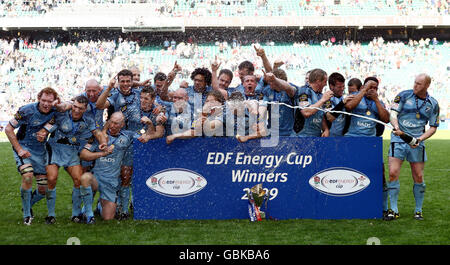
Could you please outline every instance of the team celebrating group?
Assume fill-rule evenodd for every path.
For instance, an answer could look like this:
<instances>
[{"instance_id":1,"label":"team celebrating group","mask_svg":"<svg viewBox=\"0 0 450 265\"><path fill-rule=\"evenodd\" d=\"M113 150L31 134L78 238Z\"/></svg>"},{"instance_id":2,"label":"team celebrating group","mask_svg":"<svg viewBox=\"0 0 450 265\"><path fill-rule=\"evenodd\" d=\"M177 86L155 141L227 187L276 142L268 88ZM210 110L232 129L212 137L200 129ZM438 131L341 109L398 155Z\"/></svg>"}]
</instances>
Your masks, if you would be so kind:
<instances>
[{"instance_id":1,"label":"team celebrating group","mask_svg":"<svg viewBox=\"0 0 450 265\"><path fill-rule=\"evenodd\" d=\"M394 220L399 218L398 202L400 169L405 158L410 164L414 183L413 190L416 206L413 218L423 220L422 208L425 189L423 177L426 155L424 141L433 135L439 125L439 107L437 101L427 93L432 79L426 74L420 74L414 79L413 89L404 90L395 97L394 104L389 111L377 95L379 80L375 77L368 77L362 82L354 77L347 82L348 92L344 97L345 77L339 73L327 74L323 69L313 69L307 73L304 85L300 86L288 82L286 72L280 69L281 62L270 63L263 49L255 47L256 54L261 58L264 66L263 75L257 76L252 62L244 61L237 67L241 84L235 88L229 87L233 78L233 71L221 68L219 62L213 62L210 69L197 67L191 74L192 86L184 80L177 89L169 89L181 67L176 62L171 72L167 74L160 72L154 76L153 84L148 80L141 82L139 69L134 67L120 71L103 89L95 79L87 80L84 93L68 101L62 101L55 90L48 87L41 90L37 96L38 101L20 107L5 129L6 134L11 144L19 173L23 177L20 189L24 225L31 225L33 217L32 206L45 197L47 202L48 216L44 218L47 224L55 223L56 187L59 167L63 167L73 180L71 221L78 223L95 224L95 212L105 220L130 218L131 177L133 170L133 140L147 143L154 139L165 137L168 145L177 140L196 137L223 136L234 137L241 143L254 139L277 136L298 137L382 136L385 124L390 122L393 127L389 152L389 182L383 181L383 220ZM413 136L414 141L408 143L403 140L403 135ZM94 198L97 191L101 195L93 211ZM33 176L36 180L36 190L32 190ZM329 91L322 92L328 83Z\"/></svg>"}]
</instances>

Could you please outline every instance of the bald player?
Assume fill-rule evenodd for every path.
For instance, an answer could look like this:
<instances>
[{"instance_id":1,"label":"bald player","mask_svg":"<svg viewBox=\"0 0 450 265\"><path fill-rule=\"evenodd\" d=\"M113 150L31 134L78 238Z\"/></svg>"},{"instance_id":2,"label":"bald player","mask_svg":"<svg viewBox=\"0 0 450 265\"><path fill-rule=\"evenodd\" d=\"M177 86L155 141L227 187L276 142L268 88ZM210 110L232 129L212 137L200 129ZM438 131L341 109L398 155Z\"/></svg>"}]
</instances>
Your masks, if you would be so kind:
<instances>
[{"instance_id":1,"label":"bald player","mask_svg":"<svg viewBox=\"0 0 450 265\"><path fill-rule=\"evenodd\" d=\"M413 89L402 91L395 97L393 106L390 115L390 121L394 128L391 135L391 143L389 151L389 175L388 192L391 208L388 212L386 220L394 220L400 217L397 204L398 196L400 188L399 179L400 171L402 164L405 159L410 163L411 170L414 183L413 188L413 192L415 200L415 207L414 218L417 220L423 220L422 207L425 193L424 172L424 167L427 160L424 141L432 136L436 131L439 124L439 106L437 101L427 93L432 80L427 74L421 73L415 79ZM406 133L415 138L415 143L406 143L399 137ZM430 127L426 128L427 123Z\"/></svg>"},{"instance_id":2,"label":"bald player","mask_svg":"<svg viewBox=\"0 0 450 265\"><path fill-rule=\"evenodd\" d=\"M125 117L122 112L116 112L111 115L107 132L107 148L100 151L98 141L91 144L86 144L80 154L80 158L89 161L95 161L92 171L84 173L81 177L81 186L88 189L97 181L100 194L100 198L99 207L101 215L104 220L110 220L114 218L116 212L117 202L120 187L119 182L120 178L122 161L128 148L133 142L134 133L132 131L122 130L125 125ZM86 208L85 213L87 218L86 222L89 224L95 223L94 215L92 209L92 204L93 196L84 196L83 201Z\"/></svg>"},{"instance_id":3,"label":"bald player","mask_svg":"<svg viewBox=\"0 0 450 265\"><path fill-rule=\"evenodd\" d=\"M172 101L171 106L168 110L168 119L166 125L166 136L169 135L182 132L189 130L192 126L193 118L193 114L190 107L188 103L189 98L187 93L184 88L179 88L174 91L172 98L173 102Z\"/></svg>"},{"instance_id":4,"label":"bald player","mask_svg":"<svg viewBox=\"0 0 450 265\"><path fill-rule=\"evenodd\" d=\"M81 95L88 98L88 103L86 111L84 112L84 116L90 119L94 120L96 129L102 130L104 125L104 109L100 109L96 107L96 103L99 97L104 90L100 85L97 80L93 79L89 79L85 85L85 91ZM87 131L80 139L80 148L82 148L89 140L92 136L91 132ZM92 166L92 162L80 160L84 172L89 170Z\"/></svg>"}]
</instances>

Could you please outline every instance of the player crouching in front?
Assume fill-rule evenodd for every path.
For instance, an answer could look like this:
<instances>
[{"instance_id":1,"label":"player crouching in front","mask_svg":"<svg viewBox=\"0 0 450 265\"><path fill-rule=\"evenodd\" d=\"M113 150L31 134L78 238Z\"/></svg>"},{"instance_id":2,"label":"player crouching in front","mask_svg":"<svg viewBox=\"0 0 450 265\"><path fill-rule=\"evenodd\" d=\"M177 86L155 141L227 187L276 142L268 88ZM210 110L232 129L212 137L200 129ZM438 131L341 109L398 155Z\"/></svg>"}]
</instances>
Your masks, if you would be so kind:
<instances>
[{"instance_id":1,"label":"player crouching in front","mask_svg":"<svg viewBox=\"0 0 450 265\"><path fill-rule=\"evenodd\" d=\"M108 220L114 219L116 211L119 188L119 178L121 170L121 162L124 158L125 153L133 141L134 132L121 129L125 126L125 118L122 112L114 112L109 121L107 135L107 147L102 151L97 141L92 144L87 144L81 152L79 157L83 160L90 161L95 161L95 164L91 172L87 172L82 175L82 186L98 182L98 187L100 194L99 204L97 206L103 219ZM87 218L87 222L93 222L94 218L92 207L93 196L90 196L91 201L85 203L85 213Z\"/></svg>"}]
</instances>

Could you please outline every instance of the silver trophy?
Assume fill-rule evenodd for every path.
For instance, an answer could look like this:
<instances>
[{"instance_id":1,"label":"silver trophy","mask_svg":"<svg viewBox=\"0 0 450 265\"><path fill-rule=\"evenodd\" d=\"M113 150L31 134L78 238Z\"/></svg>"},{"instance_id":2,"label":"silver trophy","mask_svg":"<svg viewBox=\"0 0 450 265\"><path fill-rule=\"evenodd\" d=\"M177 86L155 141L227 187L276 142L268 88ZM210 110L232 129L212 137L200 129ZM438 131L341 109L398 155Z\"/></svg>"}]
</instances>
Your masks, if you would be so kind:
<instances>
[{"instance_id":1,"label":"silver trophy","mask_svg":"<svg viewBox=\"0 0 450 265\"><path fill-rule=\"evenodd\" d=\"M249 206L248 204L250 220L253 221L261 221L262 219L266 219L266 213L260 209L264 205L263 209L267 209L267 205L268 197L265 190L262 188L262 184L258 184L254 186L253 186L248 193Z\"/></svg>"}]
</instances>

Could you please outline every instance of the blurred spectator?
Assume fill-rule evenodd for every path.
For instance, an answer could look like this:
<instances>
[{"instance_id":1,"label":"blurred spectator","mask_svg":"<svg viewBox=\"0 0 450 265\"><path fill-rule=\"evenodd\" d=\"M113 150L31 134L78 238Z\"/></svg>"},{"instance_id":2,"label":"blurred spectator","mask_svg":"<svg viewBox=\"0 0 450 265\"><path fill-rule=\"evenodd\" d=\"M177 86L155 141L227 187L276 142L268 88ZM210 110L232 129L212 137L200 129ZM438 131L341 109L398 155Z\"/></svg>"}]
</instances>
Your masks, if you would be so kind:
<instances>
[{"instance_id":1,"label":"blurred spectator","mask_svg":"<svg viewBox=\"0 0 450 265\"><path fill-rule=\"evenodd\" d=\"M0 17L34 16L47 14L60 8L65 11L82 14L86 12L85 6L94 5L102 5L102 11L112 11L121 10L125 4L129 11L142 9L141 5L145 5L146 9L154 12L146 15L155 17L159 16L176 17L202 17L206 16L215 17L246 16L333 16L340 15L345 16L352 15L363 16L367 14L376 15L411 16L424 16L449 15L450 5L448 0L406 0L402 1L392 0L342 0L338 1L330 0L313 1L307 0L286 0L282 1L276 0L38 0L34 1L26 0L0 0ZM92 11L94 15L98 10L94 7ZM127 12L127 16L133 12ZM137 15L137 19L143 15Z\"/></svg>"}]
</instances>

